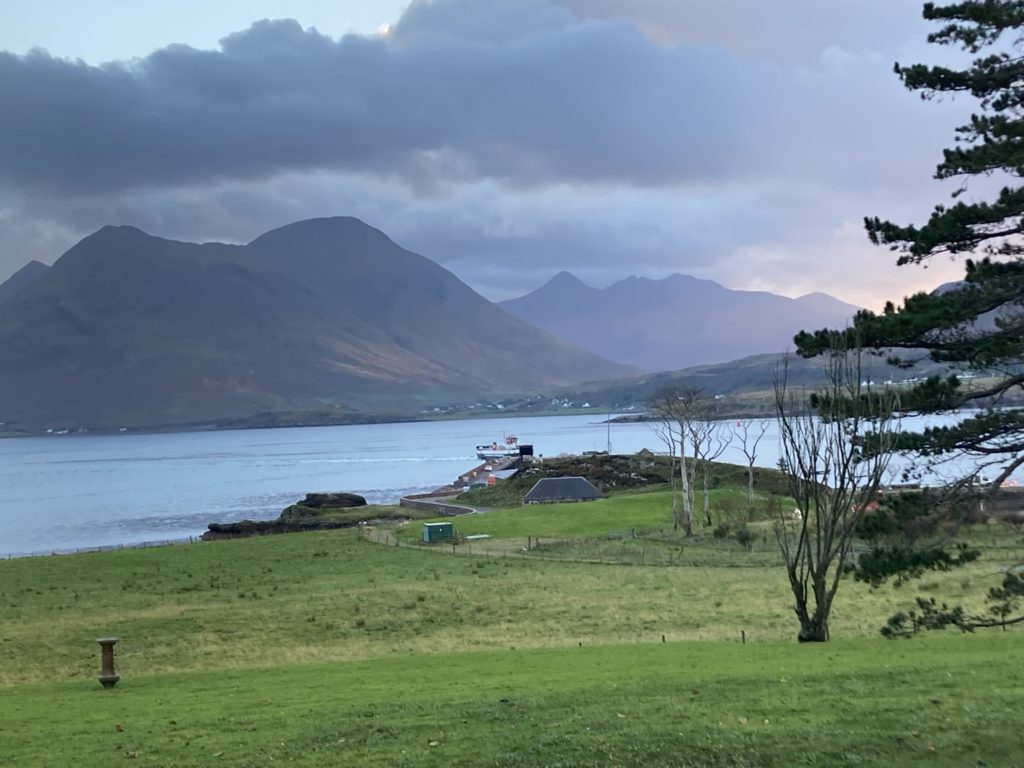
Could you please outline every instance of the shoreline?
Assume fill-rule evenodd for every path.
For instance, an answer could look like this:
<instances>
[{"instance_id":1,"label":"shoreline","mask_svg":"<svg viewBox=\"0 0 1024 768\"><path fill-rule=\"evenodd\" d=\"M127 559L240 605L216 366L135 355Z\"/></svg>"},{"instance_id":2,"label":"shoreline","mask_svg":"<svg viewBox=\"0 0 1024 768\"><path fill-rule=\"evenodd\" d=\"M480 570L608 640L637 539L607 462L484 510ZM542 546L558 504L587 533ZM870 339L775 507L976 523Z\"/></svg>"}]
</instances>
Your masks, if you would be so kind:
<instances>
[{"instance_id":1,"label":"shoreline","mask_svg":"<svg viewBox=\"0 0 1024 768\"><path fill-rule=\"evenodd\" d=\"M584 408L575 408L556 411L528 411L490 410L478 412L461 412L452 414L384 415L333 421L329 420L310 422L229 423L201 422L135 427L78 427L47 431L52 428L33 428L20 431L0 431L0 439L41 438L68 438L98 436L149 435L220 432L273 429L288 429L387 424L406 424L479 420L483 421L510 418L541 418L598 414L604 417L600 424L608 420L607 415L624 409Z\"/></svg>"},{"instance_id":2,"label":"shoreline","mask_svg":"<svg viewBox=\"0 0 1024 768\"><path fill-rule=\"evenodd\" d=\"M0 560L6 560L58 556L136 549L141 549L201 543L218 540L227 540L244 536L225 536L221 539L203 539L204 535L212 529L208 528L198 534L169 539L159 539L113 544L0 553ZM368 506L372 507L387 506L414 508L422 508L428 504L428 500L434 501L430 506L440 508L451 506L435 501L444 497L451 498L464 490L457 485L463 477L474 475L483 468L484 464L478 464L459 474L455 480L430 491L399 495L395 500ZM280 512L277 517L258 520L242 520L235 523L245 522L266 523L279 519ZM338 530L359 526L339 526ZM277 535L283 531L259 535ZM439 517L450 513L440 511ZM315 527L308 530L322 530Z\"/></svg>"}]
</instances>

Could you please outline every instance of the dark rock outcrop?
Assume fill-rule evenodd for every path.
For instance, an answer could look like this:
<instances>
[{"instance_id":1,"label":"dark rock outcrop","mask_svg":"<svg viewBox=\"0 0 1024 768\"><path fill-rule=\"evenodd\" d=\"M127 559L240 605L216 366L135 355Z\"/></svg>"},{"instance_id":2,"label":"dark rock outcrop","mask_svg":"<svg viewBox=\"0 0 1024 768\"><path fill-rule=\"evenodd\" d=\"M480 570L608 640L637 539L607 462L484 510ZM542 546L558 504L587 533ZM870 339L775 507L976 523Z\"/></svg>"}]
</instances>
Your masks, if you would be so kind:
<instances>
[{"instance_id":1,"label":"dark rock outcrop","mask_svg":"<svg viewBox=\"0 0 1024 768\"><path fill-rule=\"evenodd\" d=\"M207 531L200 537L205 541L239 538L288 532L302 529L282 524L279 520L269 521L260 521L244 520L239 522L229 523L209 523Z\"/></svg>"},{"instance_id":2,"label":"dark rock outcrop","mask_svg":"<svg viewBox=\"0 0 1024 768\"><path fill-rule=\"evenodd\" d=\"M309 493L303 500L284 509L276 520L260 521L245 520L231 523L210 523L201 538L206 541L295 532L349 528L384 521L391 522L409 519L412 513L406 513L385 507L369 507L364 497L350 493L337 492L333 493Z\"/></svg>"},{"instance_id":3,"label":"dark rock outcrop","mask_svg":"<svg viewBox=\"0 0 1024 768\"><path fill-rule=\"evenodd\" d=\"M329 508L349 508L366 506L366 499L360 495L351 493L337 492L335 493L310 493L296 506L301 506L314 509Z\"/></svg>"}]
</instances>

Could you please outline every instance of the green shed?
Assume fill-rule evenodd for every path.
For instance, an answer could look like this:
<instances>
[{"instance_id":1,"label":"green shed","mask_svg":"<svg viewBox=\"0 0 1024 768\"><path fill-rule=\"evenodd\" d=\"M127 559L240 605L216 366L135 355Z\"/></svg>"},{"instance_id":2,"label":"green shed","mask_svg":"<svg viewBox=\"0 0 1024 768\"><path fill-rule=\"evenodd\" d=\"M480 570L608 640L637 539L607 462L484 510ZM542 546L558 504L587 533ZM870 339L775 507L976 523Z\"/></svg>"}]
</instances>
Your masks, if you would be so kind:
<instances>
[{"instance_id":1,"label":"green shed","mask_svg":"<svg viewBox=\"0 0 1024 768\"><path fill-rule=\"evenodd\" d=\"M424 523L423 528L422 537L424 542L429 543L453 539L455 536L453 523L449 522L438 522L434 523Z\"/></svg>"}]
</instances>

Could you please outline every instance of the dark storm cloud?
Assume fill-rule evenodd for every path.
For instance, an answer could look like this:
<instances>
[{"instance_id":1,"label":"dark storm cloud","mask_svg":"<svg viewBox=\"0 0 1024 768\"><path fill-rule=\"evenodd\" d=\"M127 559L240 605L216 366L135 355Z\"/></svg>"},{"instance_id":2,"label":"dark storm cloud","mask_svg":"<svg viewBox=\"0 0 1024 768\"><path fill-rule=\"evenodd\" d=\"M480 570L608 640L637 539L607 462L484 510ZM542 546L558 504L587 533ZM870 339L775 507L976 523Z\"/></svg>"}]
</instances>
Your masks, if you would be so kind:
<instances>
[{"instance_id":1,"label":"dark storm cloud","mask_svg":"<svg viewBox=\"0 0 1024 768\"><path fill-rule=\"evenodd\" d=\"M52 195L89 194L135 187L191 184L228 178L261 178L285 171L325 168L393 173L425 185L492 176L528 186L553 180L663 184L736 173L748 146L734 115L759 103L770 75L713 49L657 46L630 25L601 22L573 23L569 15L542 3L529 3L516 15L508 11L509 4L481 3L492 10L449 25L469 3L415 4L396 27L393 38L345 37L337 41L289 21L265 21L224 39L216 52L172 45L136 62L95 67L35 52L23 57L0 53L0 99L6 116L0 123L0 177L7 185ZM485 29L503 29L504 39L487 39Z\"/></svg>"}]
</instances>

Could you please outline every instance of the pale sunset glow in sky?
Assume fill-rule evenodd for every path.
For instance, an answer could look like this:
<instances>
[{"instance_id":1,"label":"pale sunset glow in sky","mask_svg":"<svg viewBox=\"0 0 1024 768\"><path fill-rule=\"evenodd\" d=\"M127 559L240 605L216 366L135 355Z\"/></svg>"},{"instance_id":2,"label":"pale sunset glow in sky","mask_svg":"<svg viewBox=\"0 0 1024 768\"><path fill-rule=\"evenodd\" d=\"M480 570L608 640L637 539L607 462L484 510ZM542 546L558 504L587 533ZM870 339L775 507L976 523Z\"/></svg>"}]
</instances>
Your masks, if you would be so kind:
<instances>
[{"instance_id":1,"label":"pale sunset glow in sky","mask_svg":"<svg viewBox=\"0 0 1024 768\"><path fill-rule=\"evenodd\" d=\"M34 258L50 264L79 239L106 224L132 224L156 235L187 240L244 242L275 226L315 216L354 215L381 229L403 246L436 260L492 300L521 295L565 269L598 288L631 275L659 278L678 271L731 286L794 296L818 290L870 308L960 276L960 262L895 268L895 254L869 245L861 223L866 214L917 223L953 189L930 176L973 104L970 99L926 102L901 88L892 63L935 62L954 53L928 45L919 0L722 0L715 3L665 0L239 0L159 2L43 0L35 3L5 3L0 42L0 281Z\"/></svg>"}]
</instances>

